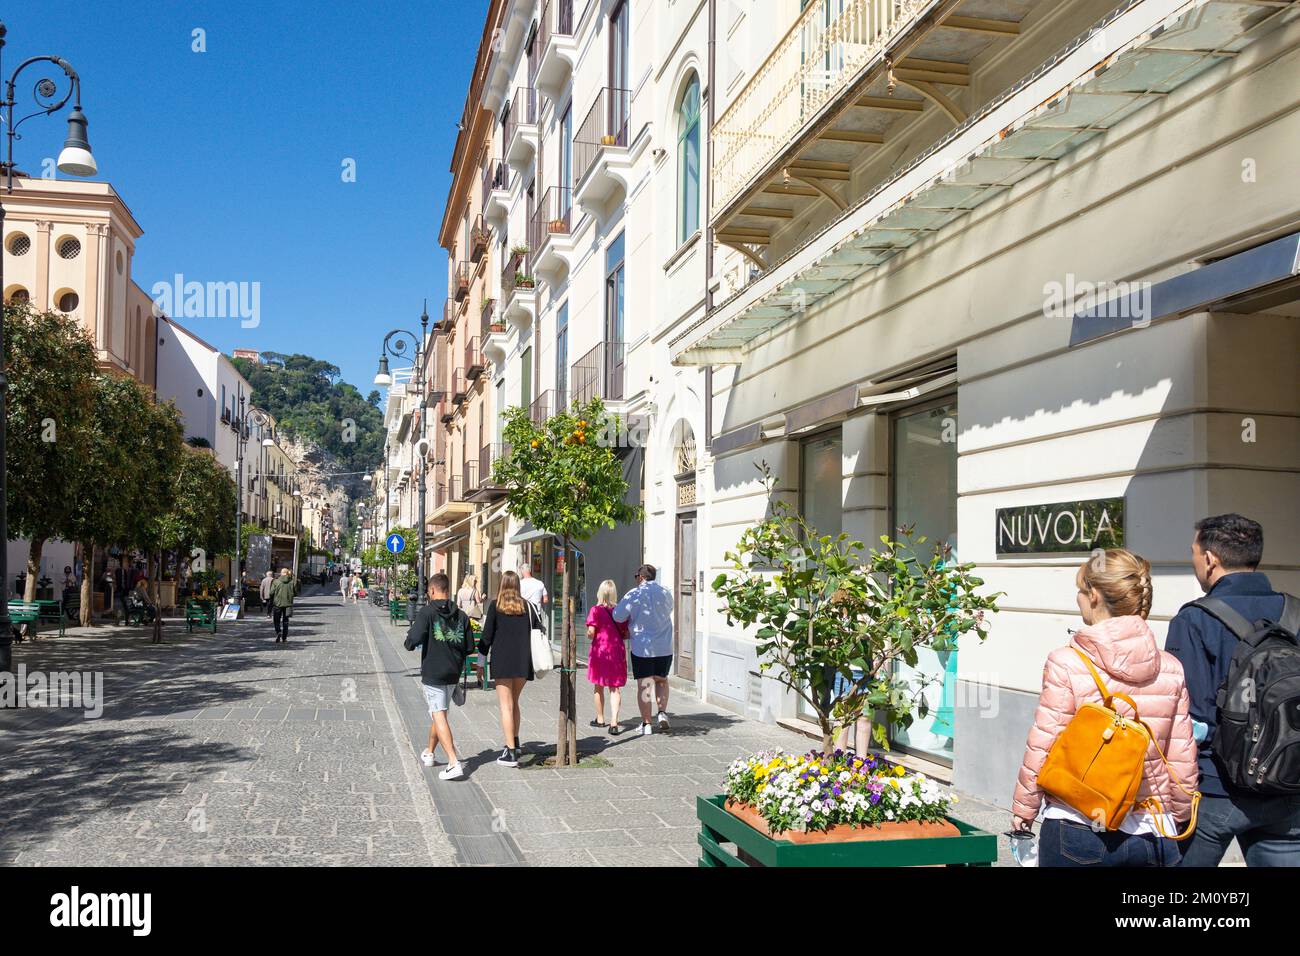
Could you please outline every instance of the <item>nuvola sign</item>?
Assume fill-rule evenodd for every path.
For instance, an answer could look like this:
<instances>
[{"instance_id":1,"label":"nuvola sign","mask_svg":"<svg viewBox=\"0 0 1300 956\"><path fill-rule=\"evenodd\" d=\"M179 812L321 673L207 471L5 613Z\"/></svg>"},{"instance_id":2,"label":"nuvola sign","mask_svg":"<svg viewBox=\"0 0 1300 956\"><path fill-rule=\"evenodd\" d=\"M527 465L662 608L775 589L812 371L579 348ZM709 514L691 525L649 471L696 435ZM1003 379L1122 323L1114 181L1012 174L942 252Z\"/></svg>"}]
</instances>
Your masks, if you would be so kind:
<instances>
[{"instance_id":1,"label":"nuvola sign","mask_svg":"<svg viewBox=\"0 0 1300 956\"><path fill-rule=\"evenodd\" d=\"M997 509L996 555L1054 553L1088 553L1098 548L1116 548L1124 546L1124 501L1121 497Z\"/></svg>"}]
</instances>

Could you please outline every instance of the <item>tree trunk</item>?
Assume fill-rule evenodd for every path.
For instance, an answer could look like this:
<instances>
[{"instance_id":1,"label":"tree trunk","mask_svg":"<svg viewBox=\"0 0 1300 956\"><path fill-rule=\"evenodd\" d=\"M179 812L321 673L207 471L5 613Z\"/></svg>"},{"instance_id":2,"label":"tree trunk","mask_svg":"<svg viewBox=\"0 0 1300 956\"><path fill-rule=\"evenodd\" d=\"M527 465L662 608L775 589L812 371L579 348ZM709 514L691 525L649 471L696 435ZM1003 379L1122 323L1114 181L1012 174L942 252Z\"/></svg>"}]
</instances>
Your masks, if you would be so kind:
<instances>
[{"instance_id":1,"label":"tree trunk","mask_svg":"<svg viewBox=\"0 0 1300 956\"><path fill-rule=\"evenodd\" d=\"M818 716L822 734L822 752L826 754L830 754L834 752L835 748L834 743L834 727L832 722L826 717Z\"/></svg>"},{"instance_id":2,"label":"tree trunk","mask_svg":"<svg viewBox=\"0 0 1300 956\"><path fill-rule=\"evenodd\" d=\"M576 744L570 729L575 726L574 704L575 692L571 679L573 675L569 667L569 646L570 610L569 606L570 570L568 559L569 540L566 535L563 541L562 605L560 697L561 702L559 723L557 731L557 766L573 766L577 764Z\"/></svg>"},{"instance_id":3,"label":"tree trunk","mask_svg":"<svg viewBox=\"0 0 1300 956\"><path fill-rule=\"evenodd\" d=\"M94 566L95 542L91 541L83 542L82 549L83 554L82 559L83 570L80 594L79 622L82 627L93 626Z\"/></svg>"},{"instance_id":4,"label":"tree trunk","mask_svg":"<svg viewBox=\"0 0 1300 956\"><path fill-rule=\"evenodd\" d=\"M568 623L565 630L565 640L567 648L565 676L568 684L570 705L568 725L569 747L572 757L572 765L577 766L579 758L577 745L576 664L576 624L574 612L575 596L569 593L566 603L566 616ZM566 559L566 575L568 568Z\"/></svg>"},{"instance_id":5,"label":"tree trunk","mask_svg":"<svg viewBox=\"0 0 1300 956\"><path fill-rule=\"evenodd\" d=\"M161 608L157 602L157 597L160 593L160 576L162 560L162 554L159 550L156 562L149 560L153 570L153 586L150 600L154 602L155 608L152 643L157 644L162 644L162 623Z\"/></svg>"},{"instance_id":6,"label":"tree trunk","mask_svg":"<svg viewBox=\"0 0 1300 956\"><path fill-rule=\"evenodd\" d=\"M33 602L36 598L37 583L39 576L41 555L45 538L34 538L30 541L28 558L26 568L26 575L23 600L27 603Z\"/></svg>"}]
</instances>

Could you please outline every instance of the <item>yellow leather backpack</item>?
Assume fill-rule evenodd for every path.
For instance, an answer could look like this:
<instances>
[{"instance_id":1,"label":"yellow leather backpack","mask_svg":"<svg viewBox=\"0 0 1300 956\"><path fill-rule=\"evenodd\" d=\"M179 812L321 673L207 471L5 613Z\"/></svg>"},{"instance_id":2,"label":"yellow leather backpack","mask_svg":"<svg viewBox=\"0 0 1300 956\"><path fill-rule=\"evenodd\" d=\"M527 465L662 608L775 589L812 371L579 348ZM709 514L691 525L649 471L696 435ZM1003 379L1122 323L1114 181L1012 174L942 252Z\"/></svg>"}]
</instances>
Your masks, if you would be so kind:
<instances>
[{"instance_id":1,"label":"yellow leather backpack","mask_svg":"<svg viewBox=\"0 0 1300 956\"><path fill-rule=\"evenodd\" d=\"M1147 748L1153 744L1176 784L1192 798L1191 818L1186 829L1182 834L1165 834L1162 821L1163 809L1155 797L1142 802L1141 808L1151 811L1162 836L1183 840L1194 831L1201 793L1187 789L1166 759L1150 728L1141 718L1135 702L1126 694L1109 692L1090 659L1079 648L1074 648L1086 665L1103 699L1102 703L1086 702L1079 707L1075 715L1054 742L1038 775L1038 784L1043 791L1076 810L1107 830L1117 830L1134 805L1143 774ZM1133 718L1122 716L1115 704L1116 699L1125 703L1133 710Z\"/></svg>"}]
</instances>

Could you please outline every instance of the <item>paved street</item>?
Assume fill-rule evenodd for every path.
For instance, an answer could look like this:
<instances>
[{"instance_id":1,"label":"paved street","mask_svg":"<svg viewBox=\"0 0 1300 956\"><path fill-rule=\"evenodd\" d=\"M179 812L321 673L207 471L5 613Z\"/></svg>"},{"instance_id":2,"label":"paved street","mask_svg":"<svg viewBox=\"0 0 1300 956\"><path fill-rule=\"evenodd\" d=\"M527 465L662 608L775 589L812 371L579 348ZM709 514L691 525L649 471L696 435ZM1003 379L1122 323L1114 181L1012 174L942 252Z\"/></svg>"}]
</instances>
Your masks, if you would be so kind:
<instances>
[{"instance_id":1,"label":"paved street","mask_svg":"<svg viewBox=\"0 0 1300 956\"><path fill-rule=\"evenodd\" d=\"M0 711L0 732L17 746L0 771L0 863L24 864L695 865L695 795L718 792L726 766L739 754L769 747L806 748L810 741L787 730L727 714L676 691L672 699L673 731L670 735L611 737L587 726L593 715L588 686L580 675L580 748L598 755L602 765L562 771L542 767L504 768L494 763L501 744L494 693L472 689L466 707L453 710L452 724L469 773L463 781L443 782L415 759L429 728L418 678L418 658L400 647L404 632L372 605L342 607L336 594L308 592L298 603L289 645L273 645L269 623L255 615L212 636L169 625L166 645L152 646L142 631L103 627L21 645L15 660L33 670L101 670L107 703L101 718L89 720L73 709ZM524 750L538 756L554 739L558 680L555 674L528 686L522 701ZM1003 812L966 800L959 815L982 826L1005 830ZM623 707L625 726L636 723L634 700Z\"/></svg>"}]
</instances>

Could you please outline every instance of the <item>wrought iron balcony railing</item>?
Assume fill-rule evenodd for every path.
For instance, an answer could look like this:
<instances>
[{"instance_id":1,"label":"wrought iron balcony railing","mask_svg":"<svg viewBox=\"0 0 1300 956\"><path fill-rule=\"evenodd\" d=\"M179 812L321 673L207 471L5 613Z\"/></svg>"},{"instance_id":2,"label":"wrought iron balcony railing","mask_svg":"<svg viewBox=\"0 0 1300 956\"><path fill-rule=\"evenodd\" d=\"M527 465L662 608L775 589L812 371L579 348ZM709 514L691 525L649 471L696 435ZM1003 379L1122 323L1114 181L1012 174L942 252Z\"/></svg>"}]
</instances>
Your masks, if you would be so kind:
<instances>
[{"instance_id":1,"label":"wrought iron balcony railing","mask_svg":"<svg viewBox=\"0 0 1300 956\"><path fill-rule=\"evenodd\" d=\"M484 369L484 361L480 343L480 336L470 336L466 342L464 354L464 366L466 378L471 382L477 379Z\"/></svg>"},{"instance_id":2,"label":"wrought iron balcony railing","mask_svg":"<svg viewBox=\"0 0 1300 956\"><path fill-rule=\"evenodd\" d=\"M540 425L545 423L548 419L562 411L567 407L565 391L561 390L548 390L539 395L532 403L530 407L530 418L534 424Z\"/></svg>"},{"instance_id":3,"label":"wrought iron balcony railing","mask_svg":"<svg viewBox=\"0 0 1300 956\"><path fill-rule=\"evenodd\" d=\"M566 187L555 186L547 189L535 210L528 229L528 241L532 256L540 257L543 247L552 235L566 235L570 233L572 208L571 203L571 190Z\"/></svg>"},{"instance_id":4,"label":"wrought iron balcony railing","mask_svg":"<svg viewBox=\"0 0 1300 956\"><path fill-rule=\"evenodd\" d=\"M631 94L629 90L603 87L574 137L573 148L574 169L574 184L582 183L587 174L598 159L602 150L609 147L627 148L630 141L630 112Z\"/></svg>"},{"instance_id":5,"label":"wrought iron balcony railing","mask_svg":"<svg viewBox=\"0 0 1300 956\"><path fill-rule=\"evenodd\" d=\"M625 348L623 342L603 342L598 344L573 364L571 372L571 380L574 402L583 406L597 396L605 401L621 401L624 397L624 362Z\"/></svg>"},{"instance_id":6,"label":"wrought iron balcony railing","mask_svg":"<svg viewBox=\"0 0 1300 956\"><path fill-rule=\"evenodd\" d=\"M517 88L506 116L503 128L503 143L507 152L521 125L535 125L537 121L537 95L535 90L530 86Z\"/></svg>"}]
</instances>

